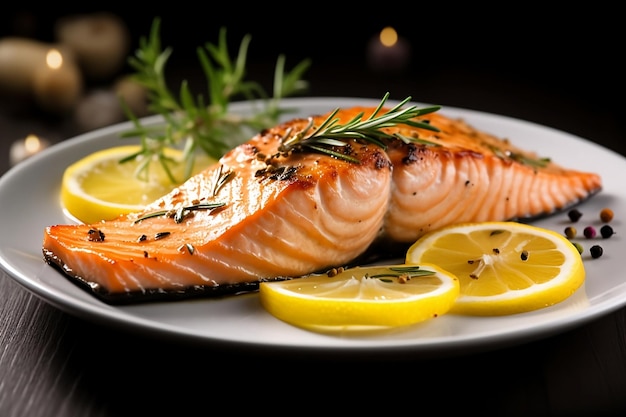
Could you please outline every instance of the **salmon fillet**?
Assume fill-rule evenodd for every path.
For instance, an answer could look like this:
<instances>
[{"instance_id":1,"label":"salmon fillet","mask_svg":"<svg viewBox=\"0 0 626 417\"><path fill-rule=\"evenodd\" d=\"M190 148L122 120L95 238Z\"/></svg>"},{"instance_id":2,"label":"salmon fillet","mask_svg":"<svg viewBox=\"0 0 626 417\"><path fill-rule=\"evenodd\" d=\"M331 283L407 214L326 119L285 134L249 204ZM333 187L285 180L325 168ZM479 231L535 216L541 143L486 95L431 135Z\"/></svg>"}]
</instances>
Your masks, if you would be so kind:
<instances>
[{"instance_id":1,"label":"salmon fillet","mask_svg":"<svg viewBox=\"0 0 626 417\"><path fill-rule=\"evenodd\" d=\"M419 120L431 124L432 130L402 124L384 128L385 133L398 133L415 141L386 140L381 145L353 138L336 152L350 156L350 160L323 153L305 152L281 152L281 142L286 133L303 129L311 122L318 127L331 113L286 122L261 132L245 143L233 149L213 165L139 212L94 224L54 225L44 228L43 260L59 269L69 278L106 302L114 304L154 300L223 295L256 290L260 281L293 278L349 264L365 256L373 246L379 256L393 255L380 250L380 246L409 245L429 230L464 221L522 220L551 214L572 206L600 191L601 179L597 174L567 169L514 146L508 141L475 129L465 122L434 113L420 116ZM368 106L339 110L335 115L343 124L362 113L366 117L376 110Z\"/></svg>"}]
</instances>

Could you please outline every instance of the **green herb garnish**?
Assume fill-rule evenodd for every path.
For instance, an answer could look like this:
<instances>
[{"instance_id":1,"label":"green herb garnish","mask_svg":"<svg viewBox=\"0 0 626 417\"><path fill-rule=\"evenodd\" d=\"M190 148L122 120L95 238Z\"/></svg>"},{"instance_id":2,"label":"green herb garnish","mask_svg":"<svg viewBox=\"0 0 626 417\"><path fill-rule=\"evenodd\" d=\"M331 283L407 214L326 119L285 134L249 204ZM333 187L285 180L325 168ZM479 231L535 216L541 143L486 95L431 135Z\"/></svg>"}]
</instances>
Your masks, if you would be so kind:
<instances>
[{"instance_id":1,"label":"green herb garnish","mask_svg":"<svg viewBox=\"0 0 626 417\"><path fill-rule=\"evenodd\" d=\"M545 167L551 162L551 158L546 157L538 158L531 158L522 154L512 152L508 154L510 158L523 164L528 165L534 167Z\"/></svg>"},{"instance_id":2,"label":"green herb garnish","mask_svg":"<svg viewBox=\"0 0 626 417\"><path fill-rule=\"evenodd\" d=\"M378 106L370 116L363 121L364 114L360 113L347 123L343 124L338 124L339 119L335 117L339 109L335 109L319 127L313 126L313 119L309 117L309 124L302 130L295 132L288 130L281 140L280 152L287 153L297 149L301 150L305 149L326 154L354 162L358 162L357 160L332 149L332 147L342 147L348 145L346 141L351 139L367 141L386 149L385 140L398 139L406 143L416 142L420 143L437 144L417 138L408 137L397 133L390 134L380 129L403 124L438 132L438 128L427 122L416 120L416 117L435 112L439 110L440 106L421 107L416 106L402 107L411 100L411 96L406 98L387 112L379 114L390 95L386 93Z\"/></svg>"},{"instance_id":3,"label":"green herb garnish","mask_svg":"<svg viewBox=\"0 0 626 417\"><path fill-rule=\"evenodd\" d=\"M421 269L420 266L416 266L410 265L412 266L390 267L389 270L391 272L386 273L376 274L368 276L370 278L376 278L386 282L390 282L389 278L402 278L411 279L415 277L424 276L430 276L435 274L435 272L430 270Z\"/></svg>"},{"instance_id":4,"label":"green herb garnish","mask_svg":"<svg viewBox=\"0 0 626 417\"><path fill-rule=\"evenodd\" d=\"M134 56L129 57L129 64L137 72L131 77L147 89L150 110L164 117L165 124L146 126L122 103L127 116L134 123L134 128L123 133L121 137L139 137L141 141L141 151L126 158L122 162L142 156L149 161L156 156L162 163L172 182L179 182L171 174L164 157L164 148L171 146L180 146L183 150L185 164L185 180L192 173L196 152L203 152L217 160L227 151L249 138L251 133L275 125L281 115L292 110L280 107L280 99L300 93L308 89L308 83L301 77L310 65L310 60L303 60L289 72L285 72L285 56L279 55L275 69L273 92L271 98L258 83L246 79L246 63L248 47L251 40L250 34L242 39L236 59L232 60L228 52L225 27L220 30L218 44L207 43L202 47L197 48L197 54L208 84L208 104L203 95L193 96L186 81L182 82L178 99L168 88L165 75L165 67L172 53L172 48L162 49L159 35L160 19L155 17L149 39L140 38L140 45ZM229 106L235 98L243 98L249 102L253 110L252 114L247 116L231 112ZM138 172L138 177L147 177L146 173ZM148 164L140 169L147 170Z\"/></svg>"},{"instance_id":5,"label":"green herb garnish","mask_svg":"<svg viewBox=\"0 0 626 417\"><path fill-rule=\"evenodd\" d=\"M160 210L148 213L136 219L133 223L138 223L148 219L162 216L173 217L176 223L181 223L187 215L194 211L203 210L212 210L226 206L225 203L200 203L187 206L180 207L176 210Z\"/></svg>"},{"instance_id":6,"label":"green herb garnish","mask_svg":"<svg viewBox=\"0 0 626 417\"><path fill-rule=\"evenodd\" d=\"M231 170L224 172L223 169L223 165L220 165L219 169L215 171L215 178L212 196L215 197L218 193L222 186L229 181L235 176L235 172Z\"/></svg>"},{"instance_id":7,"label":"green herb garnish","mask_svg":"<svg viewBox=\"0 0 626 417\"><path fill-rule=\"evenodd\" d=\"M492 151L497 156L502 159L509 159L531 167L539 168L547 166L551 161L551 159L546 157L540 158L532 158L523 154L510 151L511 150L503 150L495 146L487 144L487 145Z\"/></svg>"}]
</instances>

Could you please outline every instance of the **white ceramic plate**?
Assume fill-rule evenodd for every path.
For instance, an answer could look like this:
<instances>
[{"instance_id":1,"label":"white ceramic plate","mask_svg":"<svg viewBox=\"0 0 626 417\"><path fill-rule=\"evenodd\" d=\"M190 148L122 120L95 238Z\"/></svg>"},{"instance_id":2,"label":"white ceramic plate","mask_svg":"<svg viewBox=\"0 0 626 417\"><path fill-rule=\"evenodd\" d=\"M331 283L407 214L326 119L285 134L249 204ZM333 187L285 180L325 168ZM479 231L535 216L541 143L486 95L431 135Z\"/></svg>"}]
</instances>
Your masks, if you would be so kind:
<instances>
[{"instance_id":1,"label":"white ceramic plate","mask_svg":"<svg viewBox=\"0 0 626 417\"><path fill-rule=\"evenodd\" d=\"M131 124L125 123L98 130L63 142L13 168L0 179L0 265L21 285L44 300L64 311L82 318L128 330L139 331L158 337L214 344L225 344L256 348L325 351L401 351L435 355L493 348L525 342L572 328L626 305L626 278L623 261L626 245L622 231L623 219L626 214L626 187L620 183L626 169L626 158L581 138L539 125L496 115L443 106L440 113L464 118L474 126L509 139L514 143L564 165L602 174L604 190L578 208L584 215L577 225L581 232L585 224L600 226L599 213L603 207L611 207L616 214L612 225L617 233L611 238L596 241L604 248L604 255L598 259L585 258L587 277L584 287L567 300L555 306L528 313L502 317L465 317L448 314L412 327L376 333L328 335L306 331L281 322L263 310L256 293L222 299L207 299L119 306L108 305L78 287L44 262L41 247L44 228L49 225L68 222L59 203L60 182L64 168L85 155L100 149L131 142L117 135L129 129ZM282 105L298 109L298 115L320 114L336 108L360 104L377 105L380 101L349 98L286 99ZM569 223L567 213L562 213L534 223L561 232ZM236 103L234 109L245 112L248 107L245 103ZM146 118L146 123L159 123L159 117ZM581 241L588 249L592 242Z\"/></svg>"}]
</instances>

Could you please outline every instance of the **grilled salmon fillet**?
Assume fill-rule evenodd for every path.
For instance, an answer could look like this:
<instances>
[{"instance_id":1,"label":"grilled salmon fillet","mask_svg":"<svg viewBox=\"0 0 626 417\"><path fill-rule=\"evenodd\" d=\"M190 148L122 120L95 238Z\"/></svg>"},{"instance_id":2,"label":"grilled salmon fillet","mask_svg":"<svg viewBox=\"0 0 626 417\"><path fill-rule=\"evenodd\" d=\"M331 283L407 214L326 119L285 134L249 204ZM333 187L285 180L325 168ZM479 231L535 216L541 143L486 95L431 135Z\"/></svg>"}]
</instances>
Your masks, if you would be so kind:
<instances>
[{"instance_id":1,"label":"grilled salmon fillet","mask_svg":"<svg viewBox=\"0 0 626 417\"><path fill-rule=\"evenodd\" d=\"M349 154L349 159L317 152L281 152L281 143L287 133L322 124L331 113L286 122L261 132L222 157L219 161L139 212L94 224L62 224L45 227L43 242L44 260L104 301L114 304L152 300L222 295L257 289L260 281L292 278L352 263L379 243L409 245L429 230L462 221L522 220L551 214L572 206L600 191L603 184L598 174L567 169L514 146L508 141L478 130L463 121L432 113L420 116L432 129L401 125L382 128L388 133L397 133L415 140L387 140L380 144L350 138L348 145L337 149L338 154ZM343 124L361 114L366 117L376 110L368 106L338 110L334 116Z\"/></svg>"}]
</instances>

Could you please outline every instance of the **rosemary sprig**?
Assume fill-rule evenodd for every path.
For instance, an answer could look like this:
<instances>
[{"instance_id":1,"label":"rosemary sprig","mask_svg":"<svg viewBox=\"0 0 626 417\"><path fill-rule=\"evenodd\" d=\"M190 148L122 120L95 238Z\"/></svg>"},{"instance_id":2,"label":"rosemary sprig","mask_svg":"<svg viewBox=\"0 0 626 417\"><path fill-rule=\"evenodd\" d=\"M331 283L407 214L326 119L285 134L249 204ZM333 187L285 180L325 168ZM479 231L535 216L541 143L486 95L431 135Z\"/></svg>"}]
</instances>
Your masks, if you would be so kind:
<instances>
[{"instance_id":1,"label":"rosemary sprig","mask_svg":"<svg viewBox=\"0 0 626 417\"><path fill-rule=\"evenodd\" d=\"M279 151L285 153L298 149L318 152L341 158L353 162L357 162L355 159L334 150L331 147L342 147L347 145L347 139L363 140L377 145L385 149L385 140L398 139L406 143L413 142L435 144L418 138L407 137L398 133L390 134L381 129L402 124L438 132L438 128L427 122L416 120L417 117L440 110L441 106L420 107L416 106L403 107L411 100L410 95L385 113L380 113L390 94L386 93L377 107L369 117L363 120L364 113L359 113L351 120L344 124L339 124L339 119L335 117L339 109L335 109L324 121L320 126L314 127L313 118L309 118L309 124L303 129L296 132L288 130L281 140Z\"/></svg>"},{"instance_id":2,"label":"rosemary sprig","mask_svg":"<svg viewBox=\"0 0 626 417\"><path fill-rule=\"evenodd\" d=\"M150 161L155 154L160 159L173 184L190 177L197 152L203 152L217 160L228 150L242 142L253 133L276 124L282 114L292 110L280 107L280 99L306 91L308 83L301 78L310 65L310 60L303 60L289 72L285 72L285 56L279 55L275 69L273 92L272 96L266 93L259 83L246 79L246 57L251 38L248 34L242 39L236 59L232 61L227 47L226 28L221 28L217 44L207 43L202 47L197 48L197 54L208 85L208 104L202 94L194 98L186 80L182 81L178 98L169 90L165 74L165 67L172 53L172 48L162 49L160 38L160 18L154 18L149 37L140 39L140 45L134 56L129 57L129 64L136 72L131 77L147 89L150 111L161 115L166 123L159 125L145 126L123 102L122 105L128 118L133 122L134 128L122 133L122 137L139 137L141 141L141 151L134 155L130 155L120 162L132 160L143 154ZM167 165L175 162L164 159L164 149L169 146L181 146L183 151L185 165L185 178L174 179ZM229 105L235 98L242 98L250 102L253 110L251 115L241 115L230 111ZM138 177L147 176L145 172L139 172ZM147 164L139 170L147 170Z\"/></svg>"}]
</instances>

